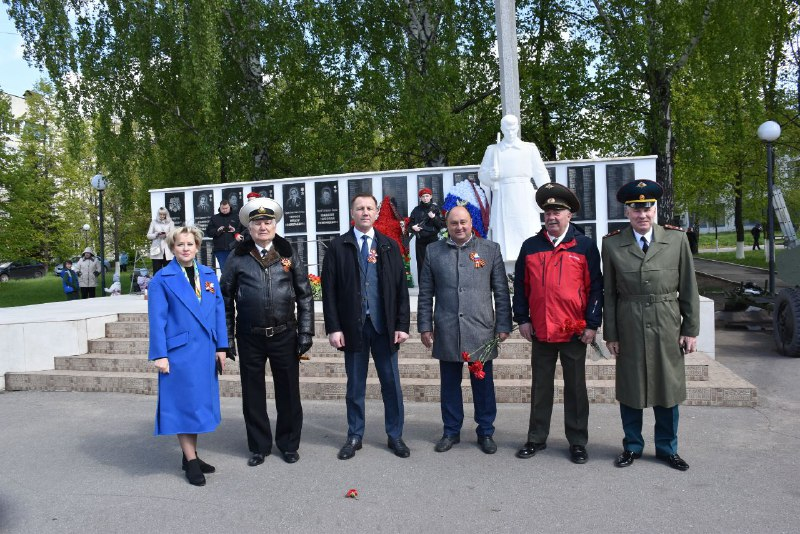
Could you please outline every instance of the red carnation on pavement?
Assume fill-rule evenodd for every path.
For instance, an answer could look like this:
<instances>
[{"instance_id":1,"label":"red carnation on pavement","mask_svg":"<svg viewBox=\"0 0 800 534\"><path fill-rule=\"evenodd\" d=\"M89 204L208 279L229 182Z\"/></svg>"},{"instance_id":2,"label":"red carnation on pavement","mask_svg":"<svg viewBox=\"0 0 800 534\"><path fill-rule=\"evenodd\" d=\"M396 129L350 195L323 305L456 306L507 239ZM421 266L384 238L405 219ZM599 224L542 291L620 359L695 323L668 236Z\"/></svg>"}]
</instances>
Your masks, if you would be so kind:
<instances>
[{"instance_id":1,"label":"red carnation on pavement","mask_svg":"<svg viewBox=\"0 0 800 534\"><path fill-rule=\"evenodd\" d=\"M357 489L353 488L347 491L345 496L346 498L350 498L357 499L358 497L358 493Z\"/></svg>"}]
</instances>

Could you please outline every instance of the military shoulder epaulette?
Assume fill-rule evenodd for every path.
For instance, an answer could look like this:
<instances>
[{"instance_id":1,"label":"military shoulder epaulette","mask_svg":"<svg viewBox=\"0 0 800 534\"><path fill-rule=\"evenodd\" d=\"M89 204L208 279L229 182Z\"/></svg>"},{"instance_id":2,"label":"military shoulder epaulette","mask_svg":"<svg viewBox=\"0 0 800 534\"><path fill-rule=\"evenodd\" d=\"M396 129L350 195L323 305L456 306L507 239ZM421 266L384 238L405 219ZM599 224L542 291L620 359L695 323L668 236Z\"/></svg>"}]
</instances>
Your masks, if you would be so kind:
<instances>
[{"instance_id":1,"label":"military shoulder epaulette","mask_svg":"<svg viewBox=\"0 0 800 534\"><path fill-rule=\"evenodd\" d=\"M618 234L621 233L621 229L617 229L605 235L604 238L607 238Z\"/></svg>"},{"instance_id":2,"label":"military shoulder epaulette","mask_svg":"<svg viewBox=\"0 0 800 534\"><path fill-rule=\"evenodd\" d=\"M670 230L673 230L685 232L685 230L681 227L665 224L663 227Z\"/></svg>"}]
</instances>

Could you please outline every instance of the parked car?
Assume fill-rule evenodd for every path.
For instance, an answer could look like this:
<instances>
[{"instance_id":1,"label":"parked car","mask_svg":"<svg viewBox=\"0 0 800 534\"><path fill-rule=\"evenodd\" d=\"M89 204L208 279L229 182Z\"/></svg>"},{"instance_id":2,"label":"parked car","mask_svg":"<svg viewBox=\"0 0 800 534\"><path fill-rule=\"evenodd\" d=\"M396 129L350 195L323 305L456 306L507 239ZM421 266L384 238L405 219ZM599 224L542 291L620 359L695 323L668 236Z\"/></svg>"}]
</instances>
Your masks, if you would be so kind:
<instances>
[{"instance_id":1,"label":"parked car","mask_svg":"<svg viewBox=\"0 0 800 534\"><path fill-rule=\"evenodd\" d=\"M47 273L47 267L43 263L30 259L17 261L7 262L0 263L0 282L6 282L10 279L35 278L41 278Z\"/></svg>"}]
</instances>

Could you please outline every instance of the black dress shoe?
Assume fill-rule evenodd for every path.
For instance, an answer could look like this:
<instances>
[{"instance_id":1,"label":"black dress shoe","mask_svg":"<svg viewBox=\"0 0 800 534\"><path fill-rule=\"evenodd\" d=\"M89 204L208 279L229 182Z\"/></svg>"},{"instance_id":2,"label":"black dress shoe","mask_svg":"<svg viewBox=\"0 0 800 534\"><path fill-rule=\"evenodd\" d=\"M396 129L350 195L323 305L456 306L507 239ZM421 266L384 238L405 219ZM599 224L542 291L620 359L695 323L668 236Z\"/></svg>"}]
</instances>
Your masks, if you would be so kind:
<instances>
[{"instance_id":1,"label":"black dress shoe","mask_svg":"<svg viewBox=\"0 0 800 534\"><path fill-rule=\"evenodd\" d=\"M186 476L190 484L197 486L204 486L206 482L205 476L203 474L201 470L200 465L197 459L187 461L186 472Z\"/></svg>"},{"instance_id":2,"label":"black dress shoe","mask_svg":"<svg viewBox=\"0 0 800 534\"><path fill-rule=\"evenodd\" d=\"M656 455L657 458L664 461L668 463L670 467L681 471L685 471L689 469L688 463L683 460L677 453L672 455Z\"/></svg>"},{"instance_id":3,"label":"black dress shoe","mask_svg":"<svg viewBox=\"0 0 800 534\"><path fill-rule=\"evenodd\" d=\"M533 457L537 451L544 450L546 447L546 443L535 443L529 441L524 444L522 448L517 451L516 456L521 459L527 459Z\"/></svg>"},{"instance_id":4,"label":"black dress shoe","mask_svg":"<svg viewBox=\"0 0 800 534\"><path fill-rule=\"evenodd\" d=\"M445 452L451 449L454 444L458 444L460 441L460 435L444 435L436 444L434 448L436 452Z\"/></svg>"},{"instance_id":5,"label":"black dress shoe","mask_svg":"<svg viewBox=\"0 0 800 534\"><path fill-rule=\"evenodd\" d=\"M393 450L395 455L401 458L408 458L410 455L410 450L401 438L388 438L388 447Z\"/></svg>"},{"instance_id":6,"label":"black dress shoe","mask_svg":"<svg viewBox=\"0 0 800 534\"><path fill-rule=\"evenodd\" d=\"M588 460L588 455L585 446L579 445L570 445L570 458L573 463L580 464L585 464Z\"/></svg>"},{"instance_id":7,"label":"black dress shoe","mask_svg":"<svg viewBox=\"0 0 800 534\"><path fill-rule=\"evenodd\" d=\"M355 456L355 451L362 449L362 443L360 438L356 437L348 437L347 441L341 448L337 456L341 460L346 460L351 458Z\"/></svg>"},{"instance_id":8,"label":"black dress shoe","mask_svg":"<svg viewBox=\"0 0 800 534\"><path fill-rule=\"evenodd\" d=\"M299 453L295 451L287 451L282 453L283 458L285 462L290 463L296 463L300 458Z\"/></svg>"},{"instance_id":9,"label":"black dress shoe","mask_svg":"<svg viewBox=\"0 0 800 534\"><path fill-rule=\"evenodd\" d=\"M497 451L497 447L492 437L493 436L480 436L477 441L482 451L486 454L493 454Z\"/></svg>"},{"instance_id":10,"label":"black dress shoe","mask_svg":"<svg viewBox=\"0 0 800 534\"><path fill-rule=\"evenodd\" d=\"M615 465L618 467L626 467L632 465L635 459L641 458L642 454L637 452L626 450L624 450L623 453L618 456L615 461Z\"/></svg>"},{"instance_id":11,"label":"black dress shoe","mask_svg":"<svg viewBox=\"0 0 800 534\"><path fill-rule=\"evenodd\" d=\"M248 466L253 467L263 464L265 460L265 457L269 454L257 453L253 453L251 457L247 462Z\"/></svg>"},{"instance_id":12,"label":"black dress shoe","mask_svg":"<svg viewBox=\"0 0 800 534\"><path fill-rule=\"evenodd\" d=\"M205 474L215 473L215 466L208 464L202 460L198 456L196 458L200 466L201 472ZM183 454L182 461L182 470L187 471L187 465L188 461Z\"/></svg>"}]
</instances>

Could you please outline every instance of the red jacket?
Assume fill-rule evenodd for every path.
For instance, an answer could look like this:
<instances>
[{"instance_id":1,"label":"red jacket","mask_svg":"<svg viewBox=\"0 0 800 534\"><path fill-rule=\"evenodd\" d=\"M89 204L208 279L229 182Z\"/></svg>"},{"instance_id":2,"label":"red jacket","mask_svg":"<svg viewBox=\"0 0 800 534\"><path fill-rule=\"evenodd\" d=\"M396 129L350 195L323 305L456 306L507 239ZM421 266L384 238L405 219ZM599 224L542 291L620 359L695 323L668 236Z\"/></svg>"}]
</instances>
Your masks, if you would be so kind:
<instances>
[{"instance_id":1,"label":"red jacket","mask_svg":"<svg viewBox=\"0 0 800 534\"><path fill-rule=\"evenodd\" d=\"M541 342L554 343L570 341L577 334L571 327L584 320L586 328L595 330L600 326L602 318L603 286L599 251L591 239L577 232L571 224L562 242L555 249L544 228L523 243L515 267L513 306L514 319L518 324L532 323L535 336Z\"/></svg>"}]
</instances>

